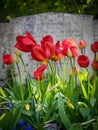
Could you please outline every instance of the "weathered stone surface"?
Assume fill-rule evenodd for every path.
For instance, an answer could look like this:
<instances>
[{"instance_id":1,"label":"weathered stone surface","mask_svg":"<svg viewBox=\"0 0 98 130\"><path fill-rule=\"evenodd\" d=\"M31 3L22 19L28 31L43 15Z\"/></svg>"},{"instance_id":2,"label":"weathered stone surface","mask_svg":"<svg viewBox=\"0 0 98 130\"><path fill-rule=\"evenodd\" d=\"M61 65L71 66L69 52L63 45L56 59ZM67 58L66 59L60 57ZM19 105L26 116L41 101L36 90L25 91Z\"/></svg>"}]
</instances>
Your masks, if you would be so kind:
<instances>
[{"instance_id":1,"label":"weathered stone surface","mask_svg":"<svg viewBox=\"0 0 98 130\"><path fill-rule=\"evenodd\" d=\"M0 81L0 87L3 88L7 85L2 81Z\"/></svg>"},{"instance_id":2,"label":"weathered stone surface","mask_svg":"<svg viewBox=\"0 0 98 130\"><path fill-rule=\"evenodd\" d=\"M0 23L0 79L5 79L6 75L6 67L3 63L2 60L2 56L4 53L8 53L11 52L11 45L12 47L11 43L12 45L11 40L11 38L10 40L11 36L10 33L11 35L11 27L13 26L9 26L12 24L8 23Z\"/></svg>"},{"instance_id":3,"label":"weathered stone surface","mask_svg":"<svg viewBox=\"0 0 98 130\"><path fill-rule=\"evenodd\" d=\"M94 30L94 40L97 41L98 41L98 20L94 20L93 24Z\"/></svg>"},{"instance_id":4,"label":"weathered stone surface","mask_svg":"<svg viewBox=\"0 0 98 130\"><path fill-rule=\"evenodd\" d=\"M28 31L32 34L35 39L36 39L37 43L40 43L41 38L46 35L49 34L53 36L55 42L59 40L62 41L63 39L67 39L69 37L73 37L77 44L80 39L84 39L87 43L86 54L89 55L90 59L92 60L93 58L92 53L90 49L90 45L94 40L98 40L98 21L93 20L93 16L89 15L80 15L61 13L44 13L42 14L27 16L25 16L12 19L11 19L9 23L0 23L0 73L1 71L0 79L2 79L6 77L5 67L2 62L2 58L1 58L3 53L9 53L9 52L13 53L14 51L13 47L16 42L16 39L15 39L17 35L25 35L25 32ZM32 75L33 71L35 68L35 62L30 60L30 56L31 57L29 53L25 54L23 53L22 52L24 61L27 66L27 68L31 75ZM25 76L22 64L20 64L22 74L24 80Z\"/></svg>"}]
</instances>

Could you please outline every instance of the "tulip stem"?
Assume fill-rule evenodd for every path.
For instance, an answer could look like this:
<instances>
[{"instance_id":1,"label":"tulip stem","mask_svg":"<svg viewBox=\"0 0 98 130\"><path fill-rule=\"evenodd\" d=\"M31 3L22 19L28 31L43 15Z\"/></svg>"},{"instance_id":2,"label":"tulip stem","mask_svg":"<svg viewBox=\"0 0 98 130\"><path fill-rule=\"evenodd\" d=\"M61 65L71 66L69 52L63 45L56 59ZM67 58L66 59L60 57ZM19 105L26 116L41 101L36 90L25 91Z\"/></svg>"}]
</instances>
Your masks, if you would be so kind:
<instances>
[{"instance_id":1,"label":"tulip stem","mask_svg":"<svg viewBox=\"0 0 98 130\"><path fill-rule=\"evenodd\" d=\"M26 75L27 78L28 75L28 71L27 73L26 67L23 60L21 56L20 55L20 59L23 65Z\"/></svg>"},{"instance_id":2,"label":"tulip stem","mask_svg":"<svg viewBox=\"0 0 98 130\"><path fill-rule=\"evenodd\" d=\"M73 68L72 59L70 57L71 68Z\"/></svg>"},{"instance_id":3,"label":"tulip stem","mask_svg":"<svg viewBox=\"0 0 98 130\"><path fill-rule=\"evenodd\" d=\"M53 72L53 71L50 61L49 64L52 74Z\"/></svg>"},{"instance_id":4,"label":"tulip stem","mask_svg":"<svg viewBox=\"0 0 98 130\"><path fill-rule=\"evenodd\" d=\"M23 97L22 84L22 80L20 70L18 64L16 64L17 66L19 76L20 84L21 97L23 101Z\"/></svg>"},{"instance_id":5,"label":"tulip stem","mask_svg":"<svg viewBox=\"0 0 98 130\"><path fill-rule=\"evenodd\" d=\"M64 64L63 62L64 68L63 66L64 70L65 71L61 71L63 72L63 77L62 75L63 81L64 83L64 79L66 82L68 80L66 74L67 72L66 71L68 70L67 65L68 67L68 62L65 58L64 56ZM67 62L66 63L66 61L67 61ZM66 79L65 80L65 78L66 78Z\"/></svg>"},{"instance_id":6,"label":"tulip stem","mask_svg":"<svg viewBox=\"0 0 98 130\"><path fill-rule=\"evenodd\" d=\"M56 65L52 62L50 63L49 61L49 64L53 78L52 79L52 83L55 83L55 77L56 69Z\"/></svg>"},{"instance_id":7,"label":"tulip stem","mask_svg":"<svg viewBox=\"0 0 98 130\"><path fill-rule=\"evenodd\" d=\"M12 66L10 66L10 69L13 82L15 81L14 76L14 74Z\"/></svg>"}]
</instances>

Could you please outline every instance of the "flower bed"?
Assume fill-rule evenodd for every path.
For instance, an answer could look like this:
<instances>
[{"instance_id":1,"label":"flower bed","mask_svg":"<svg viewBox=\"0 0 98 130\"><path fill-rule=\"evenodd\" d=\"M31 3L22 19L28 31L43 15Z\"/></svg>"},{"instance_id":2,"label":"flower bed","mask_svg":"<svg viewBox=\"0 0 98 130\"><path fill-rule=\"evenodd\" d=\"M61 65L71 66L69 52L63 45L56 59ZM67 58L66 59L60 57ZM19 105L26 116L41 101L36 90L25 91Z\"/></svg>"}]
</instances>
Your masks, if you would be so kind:
<instances>
[{"instance_id":1,"label":"flower bed","mask_svg":"<svg viewBox=\"0 0 98 130\"><path fill-rule=\"evenodd\" d=\"M73 38L64 39L61 43L58 40L54 45L53 37L50 35L46 35L41 41L39 45L29 32L26 32L26 36L20 35L16 37L15 51L14 54L4 54L2 58L3 61L10 71L12 76L12 82L10 83L5 80L6 86L5 88L0 88L0 125L3 130L7 130L8 128L11 130L15 129L16 130L22 129L29 130L35 129L39 130L44 130L46 125L56 122L61 130L97 130L98 128L98 80L98 42L96 41L91 44L91 49L94 53L94 58L91 62L85 52L86 44L85 40L80 40L78 44L79 48L78 47L73 39ZM22 53L20 52L30 53L32 62L36 60L37 66L31 77L26 68L26 66L22 58ZM19 62L23 63L24 72L26 76L25 84L22 82L21 73L21 68L19 68ZM18 72L19 82L16 81L13 68L14 64L17 68ZM93 72L93 76L90 75L88 68L91 64ZM47 129L52 130L53 128L46 127ZM77 67L77 62L80 67Z\"/></svg>"}]
</instances>

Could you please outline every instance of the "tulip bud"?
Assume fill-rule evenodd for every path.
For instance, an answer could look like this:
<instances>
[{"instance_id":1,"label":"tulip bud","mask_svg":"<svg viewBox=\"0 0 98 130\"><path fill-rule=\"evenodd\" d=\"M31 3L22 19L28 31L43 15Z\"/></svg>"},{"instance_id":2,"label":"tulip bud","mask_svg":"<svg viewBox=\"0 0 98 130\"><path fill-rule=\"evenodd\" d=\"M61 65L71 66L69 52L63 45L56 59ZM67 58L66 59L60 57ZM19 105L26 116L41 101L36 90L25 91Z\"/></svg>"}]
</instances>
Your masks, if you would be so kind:
<instances>
[{"instance_id":1,"label":"tulip bud","mask_svg":"<svg viewBox=\"0 0 98 130\"><path fill-rule=\"evenodd\" d=\"M98 62L98 54L96 54L96 62Z\"/></svg>"},{"instance_id":2,"label":"tulip bud","mask_svg":"<svg viewBox=\"0 0 98 130\"><path fill-rule=\"evenodd\" d=\"M3 54L2 60L4 64L9 65L13 63L13 56L10 54L5 54L4 56Z\"/></svg>"},{"instance_id":3,"label":"tulip bud","mask_svg":"<svg viewBox=\"0 0 98 130\"><path fill-rule=\"evenodd\" d=\"M6 114L7 113L3 113L0 117L0 121L3 119Z\"/></svg>"},{"instance_id":4,"label":"tulip bud","mask_svg":"<svg viewBox=\"0 0 98 130\"><path fill-rule=\"evenodd\" d=\"M72 73L75 75L79 74L78 73L78 71L76 67L73 67L72 69Z\"/></svg>"},{"instance_id":5,"label":"tulip bud","mask_svg":"<svg viewBox=\"0 0 98 130\"><path fill-rule=\"evenodd\" d=\"M98 62L95 60L93 60L91 66L92 64L92 68L95 70L98 70Z\"/></svg>"},{"instance_id":6,"label":"tulip bud","mask_svg":"<svg viewBox=\"0 0 98 130\"><path fill-rule=\"evenodd\" d=\"M68 107L72 109L75 109L74 105L70 102L67 102Z\"/></svg>"},{"instance_id":7,"label":"tulip bud","mask_svg":"<svg viewBox=\"0 0 98 130\"><path fill-rule=\"evenodd\" d=\"M72 53L69 47L68 49L68 54L67 52L68 57L72 57Z\"/></svg>"},{"instance_id":8,"label":"tulip bud","mask_svg":"<svg viewBox=\"0 0 98 130\"><path fill-rule=\"evenodd\" d=\"M20 51L16 49L15 50L15 54L20 57L21 55Z\"/></svg>"},{"instance_id":9,"label":"tulip bud","mask_svg":"<svg viewBox=\"0 0 98 130\"><path fill-rule=\"evenodd\" d=\"M95 41L95 42L91 44L91 49L94 53L98 52L98 41Z\"/></svg>"},{"instance_id":10,"label":"tulip bud","mask_svg":"<svg viewBox=\"0 0 98 130\"><path fill-rule=\"evenodd\" d=\"M16 54L15 52L14 57L14 63L18 64L19 62L19 58Z\"/></svg>"},{"instance_id":11,"label":"tulip bud","mask_svg":"<svg viewBox=\"0 0 98 130\"><path fill-rule=\"evenodd\" d=\"M86 47L86 42L84 40L80 40L79 43L79 47L82 49Z\"/></svg>"}]
</instances>

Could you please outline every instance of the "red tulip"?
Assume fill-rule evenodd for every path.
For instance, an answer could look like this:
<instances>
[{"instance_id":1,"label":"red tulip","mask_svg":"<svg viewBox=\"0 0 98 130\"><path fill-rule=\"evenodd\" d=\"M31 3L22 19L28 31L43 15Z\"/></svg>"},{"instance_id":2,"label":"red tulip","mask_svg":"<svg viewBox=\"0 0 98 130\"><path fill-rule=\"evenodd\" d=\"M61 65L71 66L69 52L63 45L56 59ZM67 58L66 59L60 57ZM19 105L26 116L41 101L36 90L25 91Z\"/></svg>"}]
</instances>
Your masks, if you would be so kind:
<instances>
[{"instance_id":1,"label":"red tulip","mask_svg":"<svg viewBox=\"0 0 98 130\"><path fill-rule=\"evenodd\" d=\"M54 45L53 37L50 35L46 35L46 36L42 38L41 43L42 46L44 50L45 54L48 60L49 59L50 59L54 61L60 61L62 58L62 54L60 49L61 49L60 43L58 42Z\"/></svg>"},{"instance_id":2,"label":"red tulip","mask_svg":"<svg viewBox=\"0 0 98 130\"><path fill-rule=\"evenodd\" d=\"M29 32L26 32L26 36L18 35L16 38L17 42L14 47L15 47L21 51L26 52L31 52L32 48L36 45L36 41L35 40Z\"/></svg>"},{"instance_id":3,"label":"red tulip","mask_svg":"<svg viewBox=\"0 0 98 130\"><path fill-rule=\"evenodd\" d=\"M98 70L98 61L94 60L93 60L92 64L91 64L93 69L96 70Z\"/></svg>"},{"instance_id":4,"label":"red tulip","mask_svg":"<svg viewBox=\"0 0 98 130\"><path fill-rule=\"evenodd\" d=\"M98 52L98 41L97 41L92 44L91 45L91 49L94 53Z\"/></svg>"},{"instance_id":5,"label":"red tulip","mask_svg":"<svg viewBox=\"0 0 98 130\"><path fill-rule=\"evenodd\" d=\"M48 65L44 64L40 66L34 73L34 78L38 80L42 80L44 78L44 74L43 73L45 70L47 66Z\"/></svg>"},{"instance_id":6,"label":"red tulip","mask_svg":"<svg viewBox=\"0 0 98 130\"><path fill-rule=\"evenodd\" d=\"M78 54L78 50L77 46L72 46L70 49L72 53L72 57L75 58Z\"/></svg>"},{"instance_id":7,"label":"red tulip","mask_svg":"<svg viewBox=\"0 0 98 130\"><path fill-rule=\"evenodd\" d=\"M4 64L9 65L13 63L13 56L10 54L6 54L4 55L3 55L2 59L4 63Z\"/></svg>"},{"instance_id":8,"label":"red tulip","mask_svg":"<svg viewBox=\"0 0 98 130\"><path fill-rule=\"evenodd\" d=\"M83 55L79 55L78 60L77 60L79 65L81 66L79 67L88 67L89 63L89 59L88 56Z\"/></svg>"},{"instance_id":9,"label":"red tulip","mask_svg":"<svg viewBox=\"0 0 98 130\"><path fill-rule=\"evenodd\" d=\"M68 43L69 41L72 46L76 46L76 43L73 38L72 39L71 37L67 39Z\"/></svg>"},{"instance_id":10,"label":"red tulip","mask_svg":"<svg viewBox=\"0 0 98 130\"><path fill-rule=\"evenodd\" d=\"M67 40L63 40L62 42L62 46L63 50L62 48L62 54L66 56L70 56L68 54L69 49L71 52L70 47L71 49L71 45ZM71 55L72 57L72 52Z\"/></svg>"},{"instance_id":11,"label":"red tulip","mask_svg":"<svg viewBox=\"0 0 98 130\"><path fill-rule=\"evenodd\" d=\"M78 49L76 45L76 44L72 38L68 38L70 39L64 40L62 41L62 45L63 51L62 49L62 54L69 57L73 57L73 58L77 56L78 54Z\"/></svg>"},{"instance_id":12,"label":"red tulip","mask_svg":"<svg viewBox=\"0 0 98 130\"><path fill-rule=\"evenodd\" d=\"M79 43L79 47L82 49L86 47L86 42L84 40L80 40Z\"/></svg>"},{"instance_id":13,"label":"red tulip","mask_svg":"<svg viewBox=\"0 0 98 130\"><path fill-rule=\"evenodd\" d=\"M47 58L45 54L45 50L41 47L43 46L37 45L35 45L32 50L31 53L32 59L36 60L40 62L44 62L47 61Z\"/></svg>"},{"instance_id":14,"label":"red tulip","mask_svg":"<svg viewBox=\"0 0 98 130\"><path fill-rule=\"evenodd\" d=\"M51 43L47 43L45 51L45 53L48 59L50 59L54 61L60 61L61 60L63 55L62 54L60 50L60 45L59 47L56 42L56 45L54 45Z\"/></svg>"},{"instance_id":15,"label":"red tulip","mask_svg":"<svg viewBox=\"0 0 98 130\"><path fill-rule=\"evenodd\" d=\"M55 45L56 50L56 54L62 54L62 46L61 46L59 41L57 41Z\"/></svg>"},{"instance_id":16,"label":"red tulip","mask_svg":"<svg viewBox=\"0 0 98 130\"><path fill-rule=\"evenodd\" d=\"M48 59L53 59L54 56L55 58L56 49L54 45L54 43L53 45L50 41L50 43L47 43L44 49L45 49L45 55L46 55Z\"/></svg>"},{"instance_id":17,"label":"red tulip","mask_svg":"<svg viewBox=\"0 0 98 130\"><path fill-rule=\"evenodd\" d=\"M32 59L37 60L37 61L46 63L49 61L47 60L60 61L62 59L62 55L60 50L60 46L58 42L57 41L56 45L54 45L52 36L48 35L46 35L46 36L42 38L41 43L41 45L35 45L32 49L31 53L32 57Z\"/></svg>"},{"instance_id":18,"label":"red tulip","mask_svg":"<svg viewBox=\"0 0 98 130\"><path fill-rule=\"evenodd\" d=\"M41 46L42 46L45 52L46 57L49 59L53 58L51 57L55 55L55 48L53 38L51 35L46 35L46 36L42 38L41 42Z\"/></svg>"}]
</instances>

